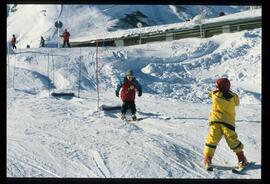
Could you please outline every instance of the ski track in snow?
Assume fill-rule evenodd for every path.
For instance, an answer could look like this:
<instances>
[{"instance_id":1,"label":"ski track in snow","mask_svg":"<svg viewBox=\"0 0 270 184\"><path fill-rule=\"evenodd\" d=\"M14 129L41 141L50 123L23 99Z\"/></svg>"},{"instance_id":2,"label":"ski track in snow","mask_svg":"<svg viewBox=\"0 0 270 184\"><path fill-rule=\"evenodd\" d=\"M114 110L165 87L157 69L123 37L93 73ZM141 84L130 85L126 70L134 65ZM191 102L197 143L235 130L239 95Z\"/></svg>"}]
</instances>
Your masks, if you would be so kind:
<instances>
[{"instance_id":1,"label":"ski track in snow","mask_svg":"<svg viewBox=\"0 0 270 184\"><path fill-rule=\"evenodd\" d=\"M184 125L188 128L193 126L198 127L206 127L207 123L207 119L193 118L184 118L182 119L178 116L168 119L170 114L147 118L138 122L133 122L127 123L109 115L111 113L95 112L89 112L88 117L79 117L74 111L72 116L82 124L72 127L78 132L86 131L85 126L89 124L89 128L93 129L95 125L91 126L91 122L84 122L78 119L91 120L92 118L92 123L102 123L109 127L105 134L101 133L102 129L97 128L90 132L100 135L105 135L111 137L113 133L121 136L121 140L126 140L128 145L132 144L133 150L147 150L157 154L152 155L144 154L148 151L136 152L135 160L139 158L148 162L155 167L159 167L164 173L168 173L162 177L221 178L225 176L227 171L215 171L211 173L205 171L202 167L201 158L202 148L192 142L186 134L178 134L174 130ZM41 176L57 177L70 175L69 171L62 171L63 161L65 166L76 163L80 169L86 169L88 173L93 173L86 176L90 177L120 177L111 173L110 165L107 165L110 161L103 158L99 152L103 152L104 156L110 158L103 150L107 148L111 151L120 146L112 142L105 139L100 142L96 136L92 134L88 134L81 137L76 134L72 131L68 131L64 124L69 123L68 119L64 119L57 124L57 120L41 127L25 127L24 133L29 136L34 136L37 142L41 141L43 145L41 152L48 156L49 163L44 160L39 161L42 157L34 156L42 154L30 151L27 147L23 147L28 155L33 156L29 158L20 157L16 160L22 164L19 165L24 165L28 163L28 167L32 167L44 175ZM40 110L46 109L50 112L43 114L56 114L61 113L56 111L57 107L71 102L60 101L58 106L56 103L56 109L49 109L50 102L44 101ZM87 146L83 149L77 142L84 142L83 139L92 140L95 146L102 142L104 149L95 149L91 146ZM52 129L66 130L67 136L69 132L77 137L70 139L62 134L50 133ZM92 159L92 164L87 163L85 159L86 152L89 155L88 162ZM76 109L76 106L83 107L75 101L72 108ZM19 175L26 172L22 170L12 174ZM105 122L97 121L95 117L99 117ZM178 177L175 171L182 171ZM123 143L121 142L119 151L121 152ZM65 111L70 112L70 110L61 109L61 112ZM28 159L37 161L37 162L28 162ZM140 137L136 142L133 137ZM77 175L74 173L74 177L84 176L82 175ZM30 112L34 111L29 104ZM59 173L55 170L59 170L63 173ZM118 112L111 112L112 115ZM7 141L14 141L11 138ZM165 166L170 165L171 169ZM158 174L153 177L160 177ZM137 112L141 115L141 110ZM14 161L16 157L11 157ZM37 126L43 124L37 123ZM122 177L128 177L123 174ZM147 100L149 104L151 100Z\"/></svg>"},{"instance_id":2,"label":"ski track in snow","mask_svg":"<svg viewBox=\"0 0 270 184\"><path fill-rule=\"evenodd\" d=\"M96 150L91 150L91 152L93 156L93 160L95 161L96 165L97 166L99 170L105 178L110 177L110 173L108 169L104 163L103 160L100 155Z\"/></svg>"}]
</instances>

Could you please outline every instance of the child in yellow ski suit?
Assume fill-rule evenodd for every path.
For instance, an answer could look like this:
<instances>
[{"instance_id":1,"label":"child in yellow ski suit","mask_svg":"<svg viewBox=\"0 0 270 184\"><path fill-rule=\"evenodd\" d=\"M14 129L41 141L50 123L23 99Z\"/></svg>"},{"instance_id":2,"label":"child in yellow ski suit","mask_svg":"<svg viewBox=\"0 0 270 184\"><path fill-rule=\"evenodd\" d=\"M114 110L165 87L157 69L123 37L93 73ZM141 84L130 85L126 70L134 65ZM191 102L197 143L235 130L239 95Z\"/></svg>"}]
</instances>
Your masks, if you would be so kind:
<instances>
[{"instance_id":1,"label":"child in yellow ski suit","mask_svg":"<svg viewBox=\"0 0 270 184\"><path fill-rule=\"evenodd\" d=\"M243 166L247 164L247 160L244 154L243 149L243 145L238 138L237 134L235 131L235 106L239 106L239 97L234 93L230 89L230 81L226 78L221 78L216 81L216 90L209 92L209 96L212 100L212 107L209 119L209 123L210 129L208 135L206 139L204 151L204 165L207 169L211 164L211 160L214 155L216 147L223 136L224 136L226 141L228 145L236 154L238 159L239 165L242 164Z\"/></svg>"}]
</instances>

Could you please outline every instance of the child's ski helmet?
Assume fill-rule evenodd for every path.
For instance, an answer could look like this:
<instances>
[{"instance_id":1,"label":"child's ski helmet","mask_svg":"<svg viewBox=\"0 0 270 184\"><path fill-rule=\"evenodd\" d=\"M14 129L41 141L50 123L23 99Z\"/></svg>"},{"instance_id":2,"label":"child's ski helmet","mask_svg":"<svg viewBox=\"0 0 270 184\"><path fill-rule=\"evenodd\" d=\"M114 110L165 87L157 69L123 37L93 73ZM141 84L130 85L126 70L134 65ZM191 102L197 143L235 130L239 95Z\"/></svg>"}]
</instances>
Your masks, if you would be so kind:
<instances>
[{"instance_id":1,"label":"child's ski helmet","mask_svg":"<svg viewBox=\"0 0 270 184\"><path fill-rule=\"evenodd\" d=\"M130 75L133 76L133 71L132 70L128 70L126 74L126 76Z\"/></svg>"},{"instance_id":2,"label":"child's ski helmet","mask_svg":"<svg viewBox=\"0 0 270 184\"><path fill-rule=\"evenodd\" d=\"M216 86L220 91L224 92L228 92L230 88L231 85L229 80L226 78L221 78L217 80L216 81Z\"/></svg>"}]
</instances>

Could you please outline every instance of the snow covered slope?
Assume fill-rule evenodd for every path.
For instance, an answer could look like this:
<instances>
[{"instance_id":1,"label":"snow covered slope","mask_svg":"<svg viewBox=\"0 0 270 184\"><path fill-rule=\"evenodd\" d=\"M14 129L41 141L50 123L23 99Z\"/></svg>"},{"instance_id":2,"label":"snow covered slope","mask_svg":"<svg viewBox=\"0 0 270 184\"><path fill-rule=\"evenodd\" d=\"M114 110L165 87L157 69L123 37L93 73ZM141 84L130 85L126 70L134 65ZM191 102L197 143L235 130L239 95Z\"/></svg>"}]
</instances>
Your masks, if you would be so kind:
<instances>
[{"instance_id":1,"label":"snow covered slope","mask_svg":"<svg viewBox=\"0 0 270 184\"><path fill-rule=\"evenodd\" d=\"M126 47L107 47L99 48L99 54L100 104L111 105L121 105L121 100L115 96L114 91L118 80L122 78L127 69L133 69L136 77L143 87L143 97L136 97L137 113L143 120L136 122L126 123L119 119L119 111L104 112L96 110L95 53L95 48L81 48L59 49L46 48L38 49L17 49L21 54L7 56L7 176L18 177L70 177L141 178L261 178L261 28L250 31L244 31L236 33L219 35L205 39L193 38L157 43ZM237 107L236 128L239 138L243 142L246 155L248 159L256 162L255 166L241 175L233 174L229 168L237 163L236 155L228 148L224 139L218 145L213 163L221 166L219 170L209 173L202 169L203 150L205 138L208 131L208 118L211 106L210 101L207 97L208 92L214 88L215 79L226 75L232 82L232 90L239 94L241 106ZM80 98L55 98L48 95L49 80L53 91L78 92L78 78L81 66L81 85ZM50 73L48 77L48 58ZM54 55L48 57L47 52ZM51 69L54 62L54 71Z\"/></svg>"},{"instance_id":2,"label":"snow covered slope","mask_svg":"<svg viewBox=\"0 0 270 184\"><path fill-rule=\"evenodd\" d=\"M39 46L40 37L43 36L46 41L48 47L57 47L57 30L53 24L59 19L63 23L63 27L59 30L61 34L66 27L71 34L71 38L87 37L92 36L98 33L103 34L121 29L134 28L138 22L142 23L143 27L148 26L160 25L174 23L182 22L187 19L191 19L198 14L201 13L201 8L203 8L206 17L217 17L220 11L222 11L228 14L239 12L245 10L247 6L179 6L177 7L170 5L91 5L21 5L19 4L14 7L11 5L7 7L7 11L9 11L7 19L7 41L10 41L12 34L15 34L17 38L19 48L26 48L26 45L30 45L33 49Z\"/></svg>"}]
</instances>

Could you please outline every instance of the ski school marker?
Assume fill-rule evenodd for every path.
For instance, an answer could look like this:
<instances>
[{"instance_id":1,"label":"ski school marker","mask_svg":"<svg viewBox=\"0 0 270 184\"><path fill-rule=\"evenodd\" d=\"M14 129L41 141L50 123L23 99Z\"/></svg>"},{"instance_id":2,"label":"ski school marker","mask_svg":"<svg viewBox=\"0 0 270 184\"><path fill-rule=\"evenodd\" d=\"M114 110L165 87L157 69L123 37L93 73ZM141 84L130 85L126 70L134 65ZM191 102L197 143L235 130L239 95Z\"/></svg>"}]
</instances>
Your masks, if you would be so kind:
<instances>
[{"instance_id":1,"label":"ski school marker","mask_svg":"<svg viewBox=\"0 0 270 184\"><path fill-rule=\"evenodd\" d=\"M120 105L114 106L101 105L100 108L101 110L106 111L120 110L121 110L121 106Z\"/></svg>"},{"instance_id":2,"label":"ski school marker","mask_svg":"<svg viewBox=\"0 0 270 184\"><path fill-rule=\"evenodd\" d=\"M62 22L58 20L58 21L55 22L55 27L58 28L62 28L63 24Z\"/></svg>"}]
</instances>

